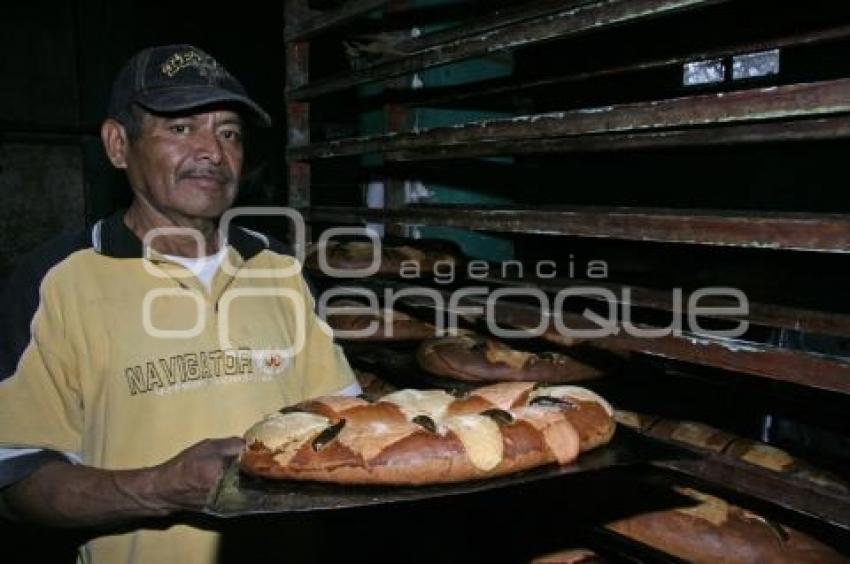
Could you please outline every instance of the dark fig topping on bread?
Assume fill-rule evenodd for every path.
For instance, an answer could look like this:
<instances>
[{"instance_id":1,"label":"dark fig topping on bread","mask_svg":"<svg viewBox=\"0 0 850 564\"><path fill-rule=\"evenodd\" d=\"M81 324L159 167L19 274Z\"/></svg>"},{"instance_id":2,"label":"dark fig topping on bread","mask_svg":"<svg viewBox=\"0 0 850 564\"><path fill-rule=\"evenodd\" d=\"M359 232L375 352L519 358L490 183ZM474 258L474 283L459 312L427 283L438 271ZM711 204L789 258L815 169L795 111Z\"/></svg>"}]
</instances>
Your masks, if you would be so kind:
<instances>
[{"instance_id":1,"label":"dark fig topping on bread","mask_svg":"<svg viewBox=\"0 0 850 564\"><path fill-rule=\"evenodd\" d=\"M312 442L312 448L317 452L327 444L335 439L346 424L346 419L340 419L340 421L322 431Z\"/></svg>"},{"instance_id":2,"label":"dark fig topping on bread","mask_svg":"<svg viewBox=\"0 0 850 564\"><path fill-rule=\"evenodd\" d=\"M433 419L426 415L418 415L412 419L412 422L424 428L432 433L436 433L436 424Z\"/></svg>"},{"instance_id":3,"label":"dark fig topping on bread","mask_svg":"<svg viewBox=\"0 0 850 564\"><path fill-rule=\"evenodd\" d=\"M492 408L484 411L479 414L490 418L500 425L505 425L510 424L514 422L514 418L512 414L505 410L496 408Z\"/></svg>"}]
</instances>

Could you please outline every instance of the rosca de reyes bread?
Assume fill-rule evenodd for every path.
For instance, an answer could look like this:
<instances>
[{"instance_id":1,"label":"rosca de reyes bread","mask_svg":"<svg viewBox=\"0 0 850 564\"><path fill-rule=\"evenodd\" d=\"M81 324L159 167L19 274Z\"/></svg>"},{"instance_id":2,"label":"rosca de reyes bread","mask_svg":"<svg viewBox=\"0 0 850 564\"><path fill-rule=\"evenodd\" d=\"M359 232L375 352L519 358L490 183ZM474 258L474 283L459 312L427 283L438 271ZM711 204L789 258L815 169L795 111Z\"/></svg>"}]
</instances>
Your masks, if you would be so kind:
<instances>
[{"instance_id":1,"label":"rosca de reyes bread","mask_svg":"<svg viewBox=\"0 0 850 564\"><path fill-rule=\"evenodd\" d=\"M322 481L349 484L424 484L463 481L501 475L551 463L568 464L582 452L610 441L614 431L613 410L603 398L588 390L572 386L536 387L529 383L503 383L477 389L459 398L440 390L399 390L372 402L353 397L324 396L286 408L254 425L245 434L246 448L240 459L240 469L249 474L269 478Z\"/></svg>"},{"instance_id":2,"label":"rosca de reyes bread","mask_svg":"<svg viewBox=\"0 0 850 564\"><path fill-rule=\"evenodd\" d=\"M600 376L600 370L566 355L557 353L534 353L516 350L501 342L480 336L461 335L457 336L433 338L423 342L417 352L417 361L422 368L431 374L472 382L527 381L554 383L566 383L582 381Z\"/></svg>"},{"instance_id":3,"label":"rosca de reyes bread","mask_svg":"<svg viewBox=\"0 0 850 564\"><path fill-rule=\"evenodd\" d=\"M792 564L829 564L846 563L847 559L830 547L807 535L713 496L689 488L678 487L674 490L694 501L673 509L644 513L609 523L606 528L624 536L690 562L738 564L758 562Z\"/></svg>"}]
</instances>

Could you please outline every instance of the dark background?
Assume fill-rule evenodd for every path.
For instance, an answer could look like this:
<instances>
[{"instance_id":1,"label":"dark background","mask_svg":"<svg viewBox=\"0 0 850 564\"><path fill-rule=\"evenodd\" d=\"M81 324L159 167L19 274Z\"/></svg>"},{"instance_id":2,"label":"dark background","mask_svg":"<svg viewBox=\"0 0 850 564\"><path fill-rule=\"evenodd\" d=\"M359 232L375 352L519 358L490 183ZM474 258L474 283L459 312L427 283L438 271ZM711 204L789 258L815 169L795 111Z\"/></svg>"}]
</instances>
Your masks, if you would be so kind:
<instances>
[{"instance_id":1,"label":"dark background","mask_svg":"<svg viewBox=\"0 0 850 564\"><path fill-rule=\"evenodd\" d=\"M264 164L249 171L240 199L244 202L261 203L276 200L283 188L280 178L283 139L283 3L251 2L234 5L206 3L81 0L76 2L38 0L4 4L0 29L0 189L0 278L8 273L18 255L59 232L79 229L129 202L129 190L122 175L112 170L103 153L98 130L105 113L112 80L126 60L141 48L155 44L190 43L210 53L243 82L249 93L274 117L274 129L254 135L253 157Z\"/></svg>"}]
</instances>

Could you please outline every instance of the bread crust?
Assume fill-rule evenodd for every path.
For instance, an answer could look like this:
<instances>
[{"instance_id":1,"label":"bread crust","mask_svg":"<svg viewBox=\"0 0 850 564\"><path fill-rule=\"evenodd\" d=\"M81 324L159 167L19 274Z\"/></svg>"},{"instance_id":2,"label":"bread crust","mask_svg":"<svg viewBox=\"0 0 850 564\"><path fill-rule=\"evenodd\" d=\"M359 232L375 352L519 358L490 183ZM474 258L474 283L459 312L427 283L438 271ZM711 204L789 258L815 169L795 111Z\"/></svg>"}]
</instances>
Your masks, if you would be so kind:
<instances>
[{"instance_id":1,"label":"bread crust","mask_svg":"<svg viewBox=\"0 0 850 564\"><path fill-rule=\"evenodd\" d=\"M722 452L736 440L736 436L732 434L701 423L688 421L678 421L666 419L658 420L647 432L649 435L665 439L670 439L686 443L707 450L718 453Z\"/></svg>"},{"instance_id":2,"label":"bread crust","mask_svg":"<svg viewBox=\"0 0 850 564\"><path fill-rule=\"evenodd\" d=\"M414 485L462 481L503 475L551 463L570 463L582 451L600 445L613 434L613 418L604 407L588 400L578 401L576 405L561 403L535 405L531 399L532 385L509 383L482 388L463 398L454 399L439 392L442 403L422 401L422 412L409 407L402 409L392 397L372 403L355 398L319 397L283 410L288 413L307 412L301 417L325 418L326 423L304 434L276 437L276 444L268 445L258 438L270 435L256 431L288 416L278 415L257 424L246 435L248 445L240 459L240 467L246 473L267 478L322 481L349 484L377 484ZM499 440L497 463L487 468L469 451L490 444L491 440ZM472 422L473 433L465 438L456 433L458 421ZM481 419L488 423L482 427L492 429L495 421L498 432L495 436L475 427Z\"/></svg>"},{"instance_id":3,"label":"bread crust","mask_svg":"<svg viewBox=\"0 0 850 564\"><path fill-rule=\"evenodd\" d=\"M830 564L848 561L831 548L798 531L776 523L715 497L687 488L675 488L681 493L697 501L697 505L642 514L610 523L605 527L622 535L686 560L696 562L740 563L759 562Z\"/></svg>"},{"instance_id":4,"label":"bread crust","mask_svg":"<svg viewBox=\"0 0 850 564\"><path fill-rule=\"evenodd\" d=\"M594 449L609 442L614 435L616 424L613 419L599 403L587 401L575 401L579 408L565 413L565 417L576 429L579 435L580 447L582 452Z\"/></svg>"},{"instance_id":5,"label":"bread crust","mask_svg":"<svg viewBox=\"0 0 850 564\"><path fill-rule=\"evenodd\" d=\"M536 557L531 561L531 564L604 564L608 561L591 550L585 549L567 549L542 556Z\"/></svg>"},{"instance_id":6,"label":"bread crust","mask_svg":"<svg viewBox=\"0 0 850 564\"><path fill-rule=\"evenodd\" d=\"M240 463L241 468L248 473L268 478L318 481L351 484L419 485L434 483L448 483L503 475L555 462L555 457L543 443L541 434L525 421L502 427L505 452L504 458L495 469L483 472L471 463L460 440L450 430L445 437L419 430L382 450L380 454L367 462L362 457L336 442L316 453L307 442L286 466L274 461L274 452L257 442L251 444L242 456Z\"/></svg>"}]
</instances>

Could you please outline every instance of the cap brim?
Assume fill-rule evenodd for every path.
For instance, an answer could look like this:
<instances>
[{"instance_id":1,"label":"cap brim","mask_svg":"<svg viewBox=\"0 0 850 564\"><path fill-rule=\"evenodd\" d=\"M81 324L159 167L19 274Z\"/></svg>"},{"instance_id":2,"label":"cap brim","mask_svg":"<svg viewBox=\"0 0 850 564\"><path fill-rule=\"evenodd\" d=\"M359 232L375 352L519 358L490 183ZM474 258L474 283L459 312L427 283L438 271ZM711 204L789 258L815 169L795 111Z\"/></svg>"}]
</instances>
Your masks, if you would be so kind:
<instances>
[{"instance_id":1,"label":"cap brim","mask_svg":"<svg viewBox=\"0 0 850 564\"><path fill-rule=\"evenodd\" d=\"M154 112L168 113L173 112L180 112L217 104L236 104L246 109L256 125L270 127L272 122L270 116L255 102L246 96L222 89L210 86L189 86L185 87L171 88L166 90L152 91L140 95L136 100L142 106Z\"/></svg>"}]
</instances>

